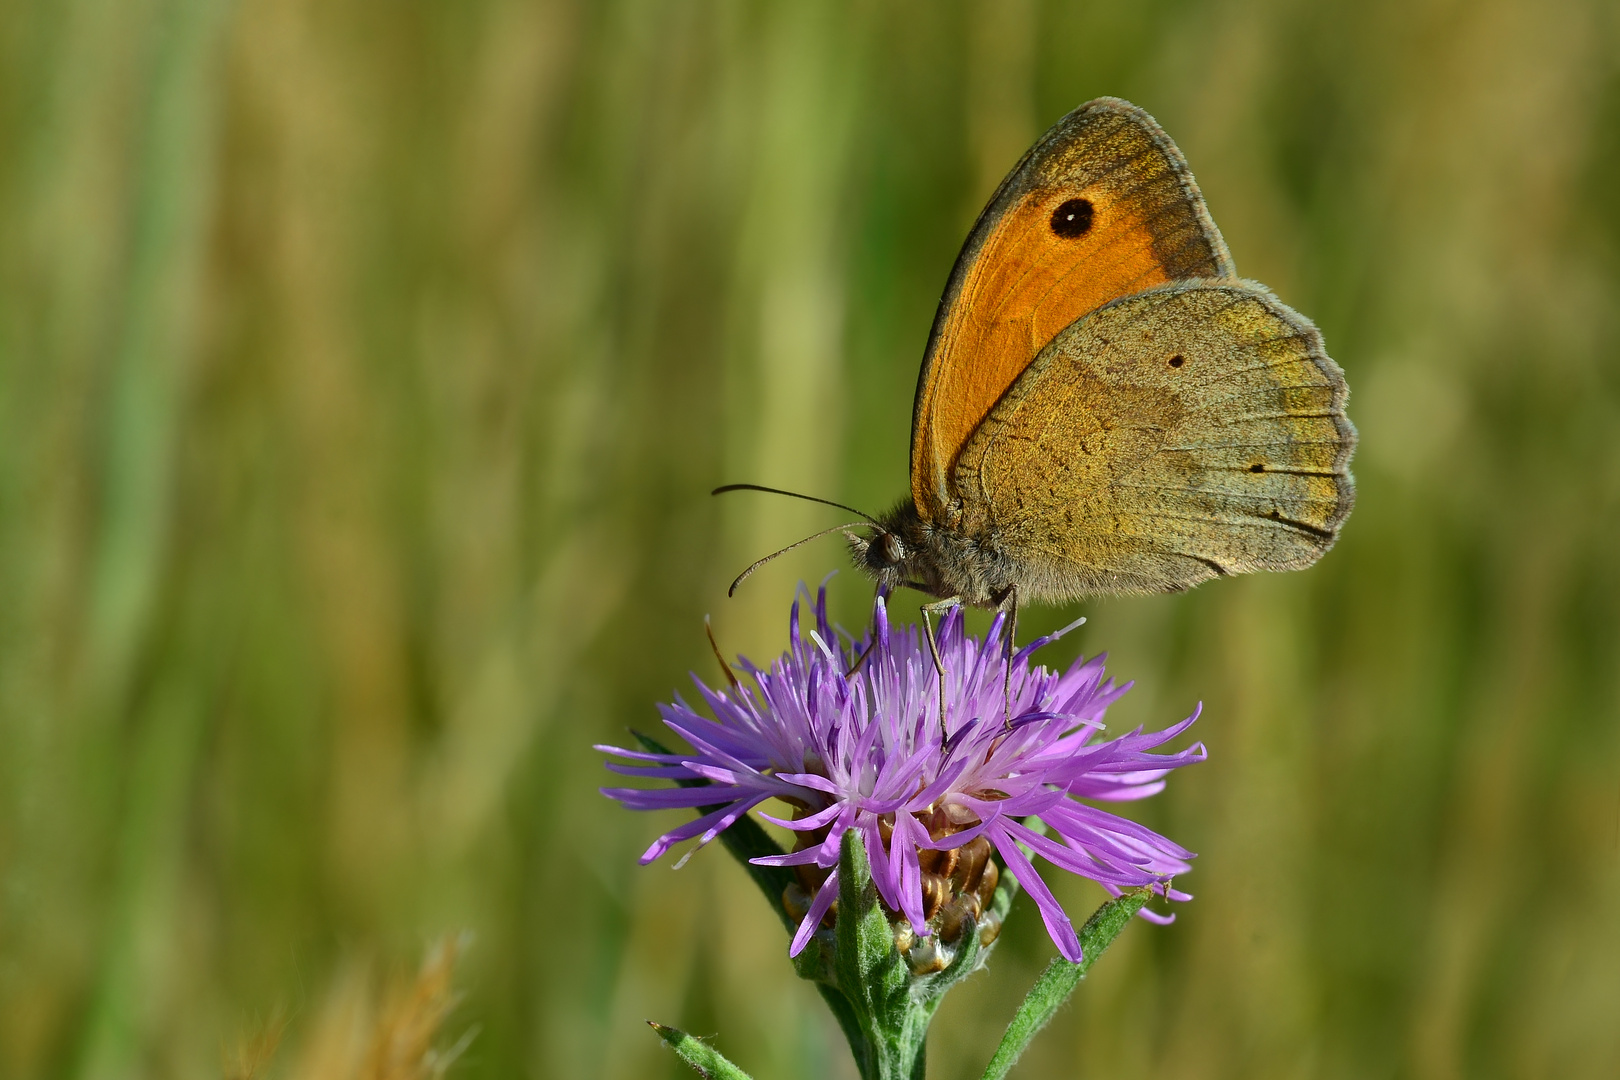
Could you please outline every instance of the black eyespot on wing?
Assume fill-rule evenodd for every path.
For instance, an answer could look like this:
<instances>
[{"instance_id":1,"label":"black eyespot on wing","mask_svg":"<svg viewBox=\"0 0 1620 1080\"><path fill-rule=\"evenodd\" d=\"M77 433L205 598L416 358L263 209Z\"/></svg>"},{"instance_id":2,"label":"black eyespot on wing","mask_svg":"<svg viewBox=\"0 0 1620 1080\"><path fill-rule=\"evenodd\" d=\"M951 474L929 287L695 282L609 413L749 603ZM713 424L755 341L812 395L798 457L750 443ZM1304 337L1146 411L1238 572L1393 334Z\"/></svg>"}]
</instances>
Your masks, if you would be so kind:
<instances>
[{"instance_id":1,"label":"black eyespot on wing","mask_svg":"<svg viewBox=\"0 0 1620 1080\"><path fill-rule=\"evenodd\" d=\"M1265 469L1264 463L1257 462L1250 466L1249 471L1252 473L1263 473Z\"/></svg>"},{"instance_id":2,"label":"black eyespot on wing","mask_svg":"<svg viewBox=\"0 0 1620 1080\"><path fill-rule=\"evenodd\" d=\"M1182 355L1178 354L1172 356L1168 361L1169 366L1173 368L1179 368L1186 362Z\"/></svg>"},{"instance_id":3,"label":"black eyespot on wing","mask_svg":"<svg viewBox=\"0 0 1620 1080\"><path fill-rule=\"evenodd\" d=\"M1059 236L1066 238L1080 237L1089 231L1093 223L1094 209L1090 200L1082 198L1066 200L1053 213L1050 224L1053 231Z\"/></svg>"}]
</instances>

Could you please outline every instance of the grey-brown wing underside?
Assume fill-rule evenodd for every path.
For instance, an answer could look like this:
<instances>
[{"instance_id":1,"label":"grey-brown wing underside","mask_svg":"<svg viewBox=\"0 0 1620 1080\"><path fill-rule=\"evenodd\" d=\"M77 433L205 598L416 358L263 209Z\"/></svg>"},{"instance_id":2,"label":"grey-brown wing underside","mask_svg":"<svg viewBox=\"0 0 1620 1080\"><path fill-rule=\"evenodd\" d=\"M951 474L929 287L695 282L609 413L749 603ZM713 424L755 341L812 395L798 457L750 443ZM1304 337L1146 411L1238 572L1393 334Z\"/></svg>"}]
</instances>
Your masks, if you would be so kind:
<instances>
[{"instance_id":1,"label":"grey-brown wing underside","mask_svg":"<svg viewBox=\"0 0 1620 1080\"><path fill-rule=\"evenodd\" d=\"M1342 371L1327 355L1316 327L1259 287L1233 281L1174 284L1113 302L1068 327L1048 344L986 417L965 446L952 479L963 509L962 532L999 551L1019 568L1021 591L1031 598L1058 599L1112 593L1176 591L1225 574L1306 567L1330 547L1354 500L1349 464L1356 433L1345 413L1347 390Z\"/></svg>"}]
</instances>

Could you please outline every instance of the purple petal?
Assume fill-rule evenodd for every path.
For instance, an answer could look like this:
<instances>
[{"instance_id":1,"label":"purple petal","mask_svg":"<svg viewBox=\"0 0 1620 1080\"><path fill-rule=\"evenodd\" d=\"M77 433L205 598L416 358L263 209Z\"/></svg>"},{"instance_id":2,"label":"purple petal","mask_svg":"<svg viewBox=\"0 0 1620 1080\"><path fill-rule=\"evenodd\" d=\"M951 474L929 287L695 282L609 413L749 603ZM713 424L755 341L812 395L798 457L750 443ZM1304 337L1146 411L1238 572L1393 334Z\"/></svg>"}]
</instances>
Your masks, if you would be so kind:
<instances>
[{"instance_id":1,"label":"purple petal","mask_svg":"<svg viewBox=\"0 0 1620 1080\"><path fill-rule=\"evenodd\" d=\"M622 803L629 809L665 809L690 808L727 802L739 797L741 793L738 789L707 786L660 789L600 788L601 793Z\"/></svg>"},{"instance_id":2,"label":"purple petal","mask_svg":"<svg viewBox=\"0 0 1620 1080\"><path fill-rule=\"evenodd\" d=\"M656 753L641 751L635 751L604 744L595 744L592 748L603 753L639 760L668 763L680 763L689 755Z\"/></svg>"},{"instance_id":3,"label":"purple petal","mask_svg":"<svg viewBox=\"0 0 1620 1080\"><path fill-rule=\"evenodd\" d=\"M818 862L820 855L819 848L813 847L794 852L780 855L752 857L749 861L754 864L765 866L785 866L808 865Z\"/></svg>"},{"instance_id":4,"label":"purple petal","mask_svg":"<svg viewBox=\"0 0 1620 1080\"><path fill-rule=\"evenodd\" d=\"M795 957L803 950L838 895L838 872L836 866L821 886L799 926L790 945L790 957Z\"/></svg>"},{"instance_id":5,"label":"purple petal","mask_svg":"<svg viewBox=\"0 0 1620 1080\"><path fill-rule=\"evenodd\" d=\"M695 836L708 833L712 828L714 835L739 818L757 801L741 800L728 806L721 807L659 837L640 858L639 862L644 865L654 860L663 854L671 847Z\"/></svg>"},{"instance_id":6,"label":"purple petal","mask_svg":"<svg viewBox=\"0 0 1620 1080\"><path fill-rule=\"evenodd\" d=\"M1067 915L1029 861L1008 834L1002 830L996 830L991 833L992 842L1017 881L1036 903L1050 936L1063 956L1072 963L1081 963L1083 955L1077 935Z\"/></svg>"},{"instance_id":7,"label":"purple petal","mask_svg":"<svg viewBox=\"0 0 1620 1080\"><path fill-rule=\"evenodd\" d=\"M788 829L798 831L812 831L820 828L835 818L843 809L842 804L835 803L811 815L796 819L783 819L761 812L760 816L773 823Z\"/></svg>"},{"instance_id":8,"label":"purple petal","mask_svg":"<svg viewBox=\"0 0 1620 1080\"><path fill-rule=\"evenodd\" d=\"M632 766L609 761L604 764L607 769L619 775L665 779L689 779L694 777L692 770L680 765Z\"/></svg>"}]
</instances>

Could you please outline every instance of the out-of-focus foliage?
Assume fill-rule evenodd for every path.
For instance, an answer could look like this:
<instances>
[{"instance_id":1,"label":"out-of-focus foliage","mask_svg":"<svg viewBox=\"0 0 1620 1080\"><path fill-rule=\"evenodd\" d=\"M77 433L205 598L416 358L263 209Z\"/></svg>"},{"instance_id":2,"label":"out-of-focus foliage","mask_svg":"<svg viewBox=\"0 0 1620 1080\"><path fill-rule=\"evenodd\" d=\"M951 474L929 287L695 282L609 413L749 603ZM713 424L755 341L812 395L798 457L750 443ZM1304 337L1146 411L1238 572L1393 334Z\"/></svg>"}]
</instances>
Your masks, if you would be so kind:
<instances>
[{"instance_id":1,"label":"out-of-focus foliage","mask_svg":"<svg viewBox=\"0 0 1620 1080\"><path fill-rule=\"evenodd\" d=\"M677 872L633 863L660 824L608 805L592 741L619 740L708 657L703 613L728 649L766 657L780 647L789 591L845 561L831 539L793 553L725 600L728 578L751 558L836 519L822 507L706 490L733 479L781 484L876 508L903 494L914 370L955 248L992 186L1044 125L1092 95L1121 94L1153 111L1188 155L1240 267L1318 321L1352 385L1360 500L1337 549L1307 573L1216 582L1189 595L1088 604L1089 626L1053 651L1110 649L1114 671L1141 681L1115 718L1160 726L1204 700L1210 760L1141 812L1201 855L1179 924L1131 927L1014 1075L1221 1077L1612 1077L1620 1072L1620 13L1606 0L752 3L691 0L13 0L0 15L0 1076L94 1079L228 1075L234 1048L284 1024L287 1047L262 1074L295 1076L360 970L412 968L431 938L471 931L444 1039L478 1029L451 1077L684 1076L643 1018L701 1033L759 1077L851 1076L812 988L791 976L779 923L718 847ZM1051 946L1026 907L983 973L947 1000L932 1038L931 1076L975 1077ZM870 592L848 572L835 585L846 622L858 621ZM1100 897L1075 884L1062 897L1082 919ZM1026 634L1075 615L1032 611Z\"/></svg>"}]
</instances>

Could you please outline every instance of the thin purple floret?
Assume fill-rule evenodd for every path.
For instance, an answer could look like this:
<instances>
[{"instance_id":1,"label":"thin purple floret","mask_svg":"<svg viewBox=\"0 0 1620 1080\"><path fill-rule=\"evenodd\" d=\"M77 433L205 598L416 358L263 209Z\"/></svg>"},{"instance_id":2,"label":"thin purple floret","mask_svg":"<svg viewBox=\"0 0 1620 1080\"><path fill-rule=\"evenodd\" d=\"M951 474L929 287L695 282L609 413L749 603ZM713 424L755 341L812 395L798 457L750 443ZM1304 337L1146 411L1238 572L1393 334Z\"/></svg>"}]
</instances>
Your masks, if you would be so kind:
<instances>
[{"instance_id":1,"label":"thin purple floret","mask_svg":"<svg viewBox=\"0 0 1620 1080\"><path fill-rule=\"evenodd\" d=\"M1074 627L1033 641L1013 654L1006 680L1000 615L982 639L966 633L960 608L943 618L937 637L945 672L945 723L941 724L937 670L916 626L891 627L883 597L876 600L871 631L856 641L831 626L824 588L816 596L813 629L800 627L800 601L792 604L788 651L766 669L740 660L747 683L715 689L692 677L708 718L680 698L659 707L664 724L694 748L688 753L657 754L605 746L597 748L629 763L608 763L621 776L708 782L700 787L602 789L632 810L715 808L657 838L640 859L649 863L686 839L706 844L749 811L774 798L791 808L794 817L759 815L800 835L797 851L753 860L764 865L815 867L820 881L789 948L793 956L803 949L835 900L842 834L853 828L863 840L878 896L922 937L929 933L919 853L959 848L983 836L1033 899L1060 954L1077 963L1082 951L1073 924L1031 861L1032 854L1059 869L1095 880L1113 895L1144 886L1174 902L1192 899L1170 883L1190 870L1192 853L1146 827L1090 804L1140 799L1161 791L1171 771L1206 757L1202 743L1168 753L1160 748L1186 731L1200 713L1158 732L1135 730L1107 739L1102 721L1107 708L1131 687L1106 680L1102 657L1078 660L1062 673L1031 663L1034 652ZM1174 918L1142 909L1143 917L1158 923ZM952 821L943 833L928 822Z\"/></svg>"}]
</instances>

